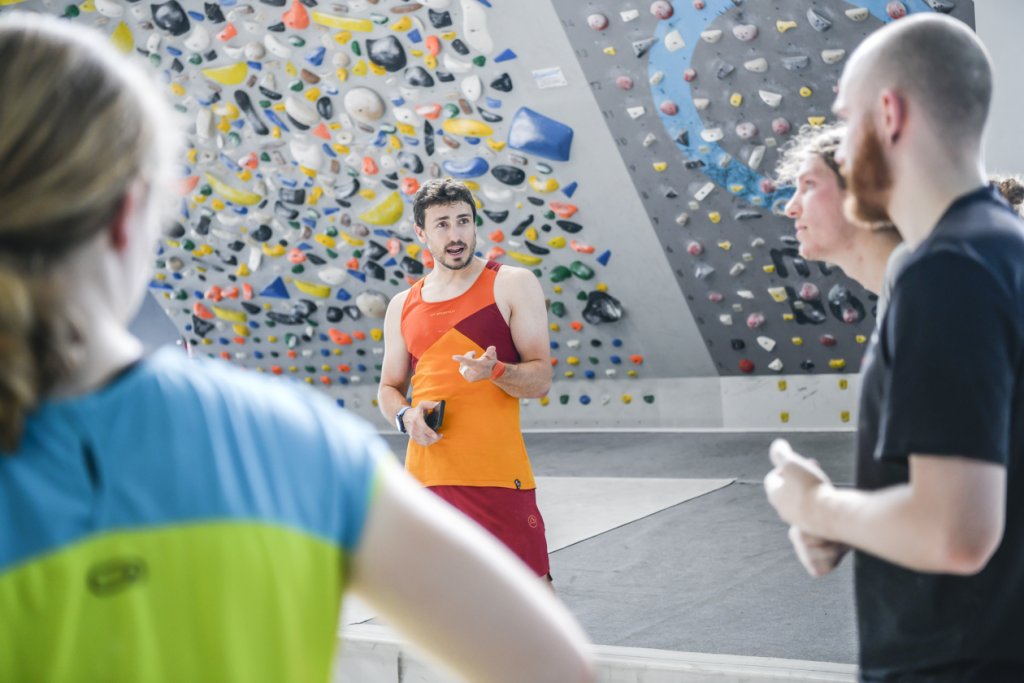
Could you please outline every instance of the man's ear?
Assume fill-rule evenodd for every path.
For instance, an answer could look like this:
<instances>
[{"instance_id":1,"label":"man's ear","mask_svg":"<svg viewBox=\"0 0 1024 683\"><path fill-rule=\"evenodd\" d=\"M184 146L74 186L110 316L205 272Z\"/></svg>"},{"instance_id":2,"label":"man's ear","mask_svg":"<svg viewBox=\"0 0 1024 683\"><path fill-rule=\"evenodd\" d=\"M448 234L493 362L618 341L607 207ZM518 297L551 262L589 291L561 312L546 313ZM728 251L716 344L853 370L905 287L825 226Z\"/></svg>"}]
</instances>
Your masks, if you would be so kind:
<instances>
[{"instance_id":1,"label":"man's ear","mask_svg":"<svg viewBox=\"0 0 1024 683\"><path fill-rule=\"evenodd\" d=\"M127 191L119 202L118 206L112 219L109 228L111 242L117 252L122 254L127 249L129 240L129 218L134 211L136 199L133 191Z\"/></svg>"},{"instance_id":2,"label":"man's ear","mask_svg":"<svg viewBox=\"0 0 1024 683\"><path fill-rule=\"evenodd\" d=\"M905 97L897 91L892 89L886 89L881 92L880 101L881 107L880 138L892 144L896 143L905 131L907 115L907 110Z\"/></svg>"},{"instance_id":3,"label":"man's ear","mask_svg":"<svg viewBox=\"0 0 1024 683\"><path fill-rule=\"evenodd\" d=\"M424 229L419 225L414 223L413 225L415 234L421 243L426 244L426 235Z\"/></svg>"}]
</instances>

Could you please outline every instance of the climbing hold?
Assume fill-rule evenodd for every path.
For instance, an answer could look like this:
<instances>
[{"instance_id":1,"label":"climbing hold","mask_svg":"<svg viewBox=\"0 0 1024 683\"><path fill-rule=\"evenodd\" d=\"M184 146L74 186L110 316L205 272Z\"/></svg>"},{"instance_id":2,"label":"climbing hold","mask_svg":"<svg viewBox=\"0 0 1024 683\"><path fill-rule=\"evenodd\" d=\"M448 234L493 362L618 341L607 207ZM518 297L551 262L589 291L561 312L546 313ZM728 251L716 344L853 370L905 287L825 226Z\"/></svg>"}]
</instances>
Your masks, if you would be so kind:
<instances>
[{"instance_id":1,"label":"climbing hold","mask_svg":"<svg viewBox=\"0 0 1024 683\"><path fill-rule=\"evenodd\" d=\"M821 51L821 59L827 64L834 64L840 61L845 57L846 53L845 49L830 49Z\"/></svg>"},{"instance_id":2,"label":"climbing hold","mask_svg":"<svg viewBox=\"0 0 1024 683\"><path fill-rule=\"evenodd\" d=\"M405 70L404 75L406 83L413 86L428 88L434 86L434 79L423 67L415 66Z\"/></svg>"},{"instance_id":3,"label":"climbing hold","mask_svg":"<svg viewBox=\"0 0 1024 683\"><path fill-rule=\"evenodd\" d=\"M776 28L779 33L784 33L798 26L797 22L791 20L787 21L783 20L776 20Z\"/></svg>"},{"instance_id":4,"label":"climbing hold","mask_svg":"<svg viewBox=\"0 0 1024 683\"><path fill-rule=\"evenodd\" d=\"M898 0L892 0L886 4L886 11L889 17L894 20L902 18L907 15L907 8L903 3Z\"/></svg>"},{"instance_id":5,"label":"climbing hold","mask_svg":"<svg viewBox=\"0 0 1024 683\"><path fill-rule=\"evenodd\" d=\"M248 66L244 61L239 63L213 68L203 69L202 73L212 80L222 85L238 85L244 82L248 74Z\"/></svg>"},{"instance_id":6,"label":"climbing hold","mask_svg":"<svg viewBox=\"0 0 1024 683\"><path fill-rule=\"evenodd\" d=\"M736 125L735 131L738 137L744 140L748 140L754 137L758 134L758 130L755 124L751 122L742 122Z\"/></svg>"},{"instance_id":7,"label":"climbing hold","mask_svg":"<svg viewBox=\"0 0 1024 683\"><path fill-rule=\"evenodd\" d=\"M559 184L554 178L548 177L542 181L536 176L530 176L528 180L530 187L535 191L539 193L549 193L559 189Z\"/></svg>"},{"instance_id":8,"label":"climbing hold","mask_svg":"<svg viewBox=\"0 0 1024 683\"><path fill-rule=\"evenodd\" d=\"M955 2L952 0L925 0L925 2L933 11L944 13L950 13L955 7Z\"/></svg>"},{"instance_id":9,"label":"climbing hold","mask_svg":"<svg viewBox=\"0 0 1024 683\"><path fill-rule=\"evenodd\" d=\"M236 204L247 206L258 204L264 198L260 195L252 192L237 189L228 185L218 177L212 174L206 174L205 177L213 191L223 196L230 201Z\"/></svg>"},{"instance_id":10,"label":"climbing hold","mask_svg":"<svg viewBox=\"0 0 1024 683\"><path fill-rule=\"evenodd\" d=\"M742 373L749 374L753 372L755 368L754 364L751 360L747 359L741 359L738 365L739 369Z\"/></svg>"},{"instance_id":11,"label":"climbing hold","mask_svg":"<svg viewBox=\"0 0 1024 683\"><path fill-rule=\"evenodd\" d=\"M510 148L557 161L565 161L569 159L573 136L573 130L568 126L536 112L526 107L522 107L516 113L509 128L508 143Z\"/></svg>"},{"instance_id":12,"label":"climbing hold","mask_svg":"<svg viewBox=\"0 0 1024 683\"><path fill-rule=\"evenodd\" d=\"M701 39L707 43L712 44L717 43L721 38L723 33L722 30L716 29L704 30L700 35Z\"/></svg>"},{"instance_id":13,"label":"climbing hold","mask_svg":"<svg viewBox=\"0 0 1024 683\"><path fill-rule=\"evenodd\" d=\"M367 290L356 296L356 305L361 313L371 318L380 319L384 319L389 300L387 296L380 292L375 290Z\"/></svg>"},{"instance_id":14,"label":"climbing hold","mask_svg":"<svg viewBox=\"0 0 1024 683\"><path fill-rule=\"evenodd\" d=\"M609 21L606 15L598 13L588 15L587 19L587 23L590 28L597 31L603 31L608 27Z\"/></svg>"},{"instance_id":15,"label":"climbing hold","mask_svg":"<svg viewBox=\"0 0 1024 683\"><path fill-rule=\"evenodd\" d=\"M398 221L401 217L403 212L403 204L399 192L392 192L380 203L376 206L359 215L360 220L373 225L384 226L391 225Z\"/></svg>"},{"instance_id":16,"label":"climbing hold","mask_svg":"<svg viewBox=\"0 0 1024 683\"><path fill-rule=\"evenodd\" d=\"M772 130L775 135L787 135L791 129L790 123L784 118L778 118L772 120Z\"/></svg>"},{"instance_id":17,"label":"climbing hold","mask_svg":"<svg viewBox=\"0 0 1024 683\"><path fill-rule=\"evenodd\" d=\"M733 33L734 37L743 42L749 42L755 39L758 34L758 27L753 24L741 24L733 27Z\"/></svg>"},{"instance_id":18,"label":"climbing hold","mask_svg":"<svg viewBox=\"0 0 1024 683\"><path fill-rule=\"evenodd\" d=\"M442 163L442 169L450 176L457 179L469 179L478 177L487 172L489 165L487 161L480 157L471 157L473 158L458 160L447 160Z\"/></svg>"},{"instance_id":19,"label":"climbing hold","mask_svg":"<svg viewBox=\"0 0 1024 683\"><path fill-rule=\"evenodd\" d=\"M396 36L385 36L383 39L366 39L367 56L371 62L382 67L388 72L396 72L406 67L407 60L404 48Z\"/></svg>"},{"instance_id":20,"label":"climbing hold","mask_svg":"<svg viewBox=\"0 0 1024 683\"><path fill-rule=\"evenodd\" d=\"M750 314L747 319L747 324L748 328L753 329L757 329L761 327L765 324L765 317L763 313L756 312Z\"/></svg>"},{"instance_id":21,"label":"climbing hold","mask_svg":"<svg viewBox=\"0 0 1024 683\"><path fill-rule=\"evenodd\" d=\"M770 107L775 108L781 104L782 99L782 95L780 94L765 90L759 90L759 96L764 103Z\"/></svg>"},{"instance_id":22,"label":"climbing hold","mask_svg":"<svg viewBox=\"0 0 1024 683\"><path fill-rule=\"evenodd\" d=\"M796 71L807 67L811 59L806 55L797 55L795 56L783 57L782 61L784 68L790 71Z\"/></svg>"},{"instance_id":23,"label":"climbing hold","mask_svg":"<svg viewBox=\"0 0 1024 683\"><path fill-rule=\"evenodd\" d=\"M291 7L281 17L283 23L288 27L297 30L302 30L307 28L310 22L308 13L300 0L293 0Z\"/></svg>"},{"instance_id":24,"label":"climbing hold","mask_svg":"<svg viewBox=\"0 0 1024 683\"><path fill-rule=\"evenodd\" d=\"M593 291L587 295L587 302L583 312L584 319L591 324L598 324L608 322L616 322L622 318L624 311L620 301L605 292Z\"/></svg>"},{"instance_id":25,"label":"climbing hold","mask_svg":"<svg viewBox=\"0 0 1024 683\"><path fill-rule=\"evenodd\" d=\"M822 32L826 31L831 27L832 23L828 18L813 8L808 8L806 15L808 20L812 28L817 31Z\"/></svg>"},{"instance_id":26,"label":"climbing hold","mask_svg":"<svg viewBox=\"0 0 1024 683\"><path fill-rule=\"evenodd\" d=\"M463 19L463 38L473 49L484 55L490 54L493 50L493 42L486 25L486 16L483 5L476 0L460 0Z\"/></svg>"},{"instance_id":27,"label":"climbing hold","mask_svg":"<svg viewBox=\"0 0 1024 683\"><path fill-rule=\"evenodd\" d=\"M666 0L655 0L650 7L650 13L660 20L665 20L671 18L674 13L671 3Z\"/></svg>"},{"instance_id":28,"label":"climbing hold","mask_svg":"<svg viewBox=\"0 0 1024 683\"><path fill-rule=\"evenodd\" d=\"M635 57L640 58L647 54L647 53L653 45L657 43L657 38L652 37L631 42L631 46Z\"/></svg>"},{"instance_id":29,"label":"climbing hold","mask_svg":"<svg viewBox=\"0 0 1024 683\"><path fill-rule=\"evenodd\" d=\"M584 280L591 280L594 276L594 270L589 266L580 261L574 261L569 265L569 270L577 277Z\"/></svg>"},{"instance_id":30,"label":"climbing hold","mask_svg":"<svg viewBox=\"0 0 1024 683\"><path fill-rule=\"evenodd\" d=\"M526 175L524 171L515 167L507 165L499 165L491 168L491 174L499 181L506 185L514 186L522 184L526 180Z\"/></svg>"},{"instance_id":31,"label":"climbing hold","mask_svg":"<svg viewBox=\"0 0 1024 683\"><path fill-rule=\"evenodd\" d=\"M685 48L685 42L678 30L674 30L665 35L664 42L666 49L670 52L675 52L681 49Z\"/></svg>"},{"instance_id":32,"label":"climbing hold","mask_svg":"<svg viewBox=\"0 0 1024 683\"><path fill-rule=\"evenodd\" d=\"M852 8L845 11L846 16L853 21L859 22L867 19L870 15L870 10L863 7Z\"/></svg>"},{"instance_id":33,"label":"climbing hold","mask_svg":"<svg viewBox=\"0 0 1024 683\"><path fill-rule=\"evenodd\" d=\"M766 58L761 57L746 61L743 65L745 69L754 73L765 73L768 69L768 63Z\"/></svg>"},{"instance_id":34,"label":"climbing hold","mask_svg":"<svg viewBox=\"0 0 1024 683\"><path fill-rule=\"evenodd\" d=\"M445 132L454 135L479 138L487 137L493 134L493 129L487 124L477 120L462 118L453 118L443 122L442 126Z\"/></svg>"},{"instance_id":35,"label":"climbing hold","mask_svg":"<svg viewBox=\"0 0 1024 683\"><path fill-rule=\"evenodd\" d=\"M155 25L175 36L183 35L189 31L190 27L190 22L188 16L180 4L175 0L167 0L169 1L161 4L154 4L150 6L153 19Z\"/></svg>"},{"instance_id":36,"label":"climbing hold","mask_svg":"<svg viewBox=\"0 0 1024 683\"><path fill-rule=\"evenodd\" d=\"M336 28L344 31L367 32L373 31L374 25L372 21L368 19L355 19L322 12L313 12L312 17L314 22L330 28Z\"/></svg>"}]
</instances>

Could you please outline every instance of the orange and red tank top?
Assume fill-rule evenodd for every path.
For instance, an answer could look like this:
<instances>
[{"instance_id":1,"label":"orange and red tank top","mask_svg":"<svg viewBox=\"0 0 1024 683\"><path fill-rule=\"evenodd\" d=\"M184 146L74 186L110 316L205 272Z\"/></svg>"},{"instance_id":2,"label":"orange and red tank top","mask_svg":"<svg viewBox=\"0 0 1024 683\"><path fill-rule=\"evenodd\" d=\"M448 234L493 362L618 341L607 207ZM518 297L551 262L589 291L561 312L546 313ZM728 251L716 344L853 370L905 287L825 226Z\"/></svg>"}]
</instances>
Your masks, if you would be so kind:
<instances>
[{"instance_id":1,"label":"orange and red tank top","mask_svg":"<svg viewBox=\"0 0 1024 683\"><path fill-rule=\"evenodd\" d=\"M427 448L409 440L406 469L425 486L456 485L534 489L535 483L520 428L519 401L488 380L469 382L459 374L459 364L451 356L474 351L478 357L490 346L495 346L499 361L513 363L520 361L509 326L495 300L494 287L500 264L490 261L466 292L452 299L436 302L425 301L422 297L423 280L418 281L410 290L402 310L401 333L411 357L413 373L411 382L413 406L423 400L446 401L441 440Z\"/></svg>"}]
</instances>

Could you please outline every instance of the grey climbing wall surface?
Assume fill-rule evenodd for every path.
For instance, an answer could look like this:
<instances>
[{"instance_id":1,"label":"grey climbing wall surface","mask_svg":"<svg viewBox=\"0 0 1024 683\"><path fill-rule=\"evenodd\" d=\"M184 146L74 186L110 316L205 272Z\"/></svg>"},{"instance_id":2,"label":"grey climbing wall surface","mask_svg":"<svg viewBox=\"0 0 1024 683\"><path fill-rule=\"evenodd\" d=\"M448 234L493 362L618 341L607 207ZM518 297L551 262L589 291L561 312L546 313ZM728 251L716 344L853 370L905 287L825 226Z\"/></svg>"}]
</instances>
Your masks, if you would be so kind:
<instances>
[{"instance_id":1,"label":"grey climbing wall surface","mask_svg":"<svg viewBox=\"0 0 1024 683\"><path fill-rule=\"evenodd\" d=\"M102 31L127 57L150 64L182 118L188 135L178 219L164 235L151 290L194 352L316 385L350 406L371 414L382 351L381 324L387 301L432 267L412 232L411 197L428 177L451 176L467 181L480 200L479 255L535 270L549 298L555 376L560 386L597 380L635 385L648 377L713 375L713 366L629 181L551 6L507 0L362 0L160 1L86 0L75 5L43 0L7 1L2 8L46 12ZM649 398L632 404L635 411L654 402L649 389L617 390L618 405L631 405L631 391ZM543 399L536 405L557 410L563 401ZM575 406L589 405L585 390ZM661 353L668 339L676 352Z\"/></svg>"},{"instance_id":2,"label":"grey climbing wall surface","mask_svg":"<svg viewBox=\"0 0 1024 683\"><path fill-rule=\"evenodd\" d=\"M673 269L721 375L745 373L855 373L874 324L874 297L827 264L806 262L798 256L791 221L780 214L790 191L776 188L771 180L778 150L801 125L819 125L830 118L830 108L846 56L871 31L910 12L947 11L973 25L973 5L969 2L843 2L836 0L703 0L636 2L555 0L555 5Z\"/></svg>"}]
</instances>

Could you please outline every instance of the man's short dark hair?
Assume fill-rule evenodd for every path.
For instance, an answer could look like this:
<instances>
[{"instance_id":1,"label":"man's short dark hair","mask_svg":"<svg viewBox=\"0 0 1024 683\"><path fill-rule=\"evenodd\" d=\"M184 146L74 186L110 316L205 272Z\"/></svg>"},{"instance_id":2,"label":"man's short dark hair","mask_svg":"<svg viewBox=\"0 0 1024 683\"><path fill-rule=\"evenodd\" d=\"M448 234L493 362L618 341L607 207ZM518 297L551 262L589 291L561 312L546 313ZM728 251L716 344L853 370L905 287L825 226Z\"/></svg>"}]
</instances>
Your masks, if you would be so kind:
<instances>
[{"instance_id":1,"label":"man's short dark hair","mask_svg":"<svg viewBox=\"0 0 1024 683\"><path fill-rule=\"evenodd\" d=\"M836 153L846 133L846 125L840 122L821 126L804 125L785 147L780 152L780 158L776 168L776 178L781 186L795 186L800 168L808 159L815 156L819 157L834 174L841 189L846 189L846 184L835 158Z\"/></svg>"},{"instance_id":2,"label":"man's short dark hair","mask_svg":"<svg viewBox=\"0 0 1024 683\"><path fill-rule=\"evenodd\" d=\"M416 194L413 210L415 224L424 228L425 214L429 207L441 205L445 206L458 203L466 203L470 206L475 224L477 215L475 201L471 192L465 185L451 178L428 180Z\"/></svg>"}]
</instances>

